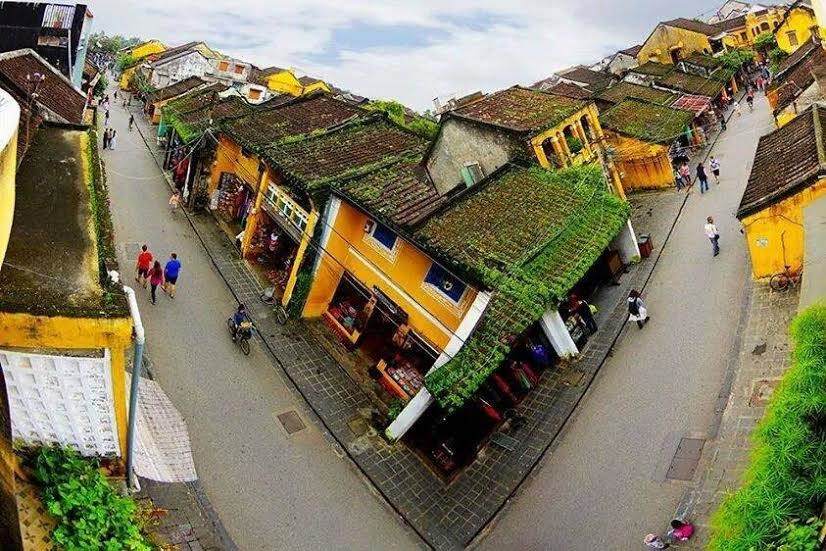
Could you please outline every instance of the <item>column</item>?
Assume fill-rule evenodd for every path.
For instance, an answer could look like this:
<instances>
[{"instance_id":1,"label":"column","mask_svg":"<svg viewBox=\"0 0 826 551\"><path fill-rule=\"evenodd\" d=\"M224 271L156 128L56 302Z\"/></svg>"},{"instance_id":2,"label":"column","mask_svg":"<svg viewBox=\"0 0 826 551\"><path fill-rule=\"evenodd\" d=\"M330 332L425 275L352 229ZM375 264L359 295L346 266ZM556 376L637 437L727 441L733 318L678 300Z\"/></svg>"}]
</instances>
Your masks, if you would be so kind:
<instances>
[{"instance_id":1,"label":"column","mask_svg":"<svg viewBox=\"0 0 826 551\"><path fill-rule=\"evenodd\" d=\"M640 252L636 234L630 220L628 220L620 232L614 239L609 246L610 249L615 250L619 253L621 261L626 265L640 260Z\"/></svg>"},{"instance_id":2,"label":"column","mask_svg":"<svg viewBox=\"0 0 826 551\"><path fill-rule=\"evenodd\" d=\"M568 166L568 157L566 151L560 143L559 135L552 135L550 138L552 145L554 151L562 167Z\"/></svg>"},{"instance_id":3,"label":"column","mask_svg":"<svg viewBox=\"0 0 826 551\"><path fill-rule=\"evenodd\" d=\"M738 88L737 83L735 77L731 77L731 82L732 91L735 95L738 91Z\"/></svg>"},{"instance_id":4,"label":"column","mask_svg":"<svg viewBox=\"0 0 826 551\"><path fill-rule=\"evenodd\" d=\"M544 150L542 143L532 145L533 149L539 163L543 168L548 169L552 168L549 160Z\"/></svg>"},{"instance_id":5,"label":"column","mask_svg":"<svg viewBox=\"0 0 826 551\"><path fill-rule=\"evenodd\" d=\"M490 294L483 292L479 292L471 306L443 352L437 359L430 371L438 369L447 363L461 348L465 341L469 338L482 316L490 300ZM423 414L435 399L426 388L422 387L416 395L411 399L393 422L385 429L385 435L391 442L401 439L404 435Z\"/></svg>"},{"instance_id":6,"label":"column","mask_svg":"<svg viewBox=\"0 0 826 551\"><path fill-rule=\"evenodd\" d=\"M549 340L557 354L561 358L569 358L579 354L579 350L570 335L564 321L555 307L551 307L545 312L540 320L540 325L543 332Z\"/></svg>"}]
</instances>

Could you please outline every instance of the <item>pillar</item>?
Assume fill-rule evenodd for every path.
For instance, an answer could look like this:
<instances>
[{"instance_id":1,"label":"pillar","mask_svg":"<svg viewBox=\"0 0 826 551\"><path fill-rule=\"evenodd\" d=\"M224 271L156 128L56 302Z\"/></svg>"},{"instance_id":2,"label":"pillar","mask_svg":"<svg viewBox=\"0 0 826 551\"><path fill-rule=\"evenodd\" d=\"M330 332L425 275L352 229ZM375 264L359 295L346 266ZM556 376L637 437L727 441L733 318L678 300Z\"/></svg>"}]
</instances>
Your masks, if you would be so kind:
<instances>
[{"instance_id":1,"label":"pillar","mask_svg":"<svg viewBox=\"0 0 826 551\"><path fill-rule=\"evenodd\" d=\"M436 360L431 370L439 369L444 365L458 352L469 337L481 318L490 300L490 294L480 291L444 350ZM402 438L405 434L424 413L434 400L433 395L423 386L416 395L411 399L393 422L385 429L385 436L391 441L396 441Z\"/></svg>"},{"instance_id":2,"label":"pillar","mask_svg":"<svg viewBox=\"0 0 826 551\"><path fill-rule=\"evenodd\" d=\"M731 85L733 93L735 94L738 92L738 88L737 83L735 77L732 77L731 80Z\"/></svg>"},{"instance_id":3,"label":"pillar","mask_svg":"<svg viewBox=\"0 0 826 551\"><path fill-rule=\"evenodd\" d=\"M550 138L552 145L554 151L562 167L567 167L569 164L568 160L568 156L566 153L567 148L562 149L564 148L560 143L560 139L558 135L552 135Z\"/></svg>"},{"instance_id":4,"label":"pillar","mask_svg":"<svg viewBox=\"0 0 826 551\"><path fill-rule=\"evenodd\" d=\"M615 250L619 253L622 262L627 265L640 259L640 252L636 234L630 220L628 220L620 232L614 239L609 246L610 249Z\"/></svg>"},{"instance_id":5,"label":"pillar","mask_svg":"<svg viewBox=\"0 0 826 551\"><path fill-rule=\"evenodd\" d=\"M579 354L579 350L570 335L564 321L558 311L555 307L551 307L545 312L540 320L540 326L543 332L550 342L558 356L561 358L569 358Z\"/></svg>"}]
</instances>

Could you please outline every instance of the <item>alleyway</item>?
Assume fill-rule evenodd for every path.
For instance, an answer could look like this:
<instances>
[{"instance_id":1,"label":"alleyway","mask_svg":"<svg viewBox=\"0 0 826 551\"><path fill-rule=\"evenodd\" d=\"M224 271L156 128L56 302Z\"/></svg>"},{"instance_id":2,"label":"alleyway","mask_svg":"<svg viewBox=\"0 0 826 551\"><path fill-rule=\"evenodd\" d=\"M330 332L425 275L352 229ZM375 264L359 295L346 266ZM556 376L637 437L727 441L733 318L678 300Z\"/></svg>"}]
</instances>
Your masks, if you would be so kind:
<instances>
[{"instance_id":1,"label":"alleyway","mask_svg":"<svg viewBox=\"0 0 826 551\"><path fill-rule=\"evenodd\" d=\"M304 549L374 549L378 544L387 549L415 549L418 544L397 517L370 492L355 469L334 450L300 400L296 400L269 356L255 345L247 358L229 339L225 322L237 304L209 261L182 213L170 213L167 207L168 187L137 131L129 132L124 108L114 104L111 111L111 123L118 132L117 150L102 152L107 168L120 264L126 284L131 282L138 247L145 241L157 257L165 261L171 251L178 253L183 265L176 298L172 300L159 292L158 303L152 306L148 293L138 288L139 302L147 332L147 350L154 376L187 420L201 483L230 536L241 550ZM276 416L292 410L297 411L307 428L288 436Z\"/></svg>"},{"instance_id":2,"label":"alleyway","mask_svg":"<svg viewBox=\"0 0 826 551\"><path fill-rule=\"evenodd\" d=\"M751 114L744 103L742 117L733 117L713 152L722 165L721 186L711 183L711 191L703 196L695 185L644 294L652 320L641 332L636 326L627 328L572 419L553 448L514 499L481 547L490 550L508 548L553 550L640 549L646 533L663 531L689 483L664 479L681 437L708 438L716 422L715 407L729 367L736 361L735 337L748 290L749 273L748 255L738 221L734 216L749 173L758 138L773 128L768 102L760 95ZM721 256L712 259L710 244L702 232L706 216L713 215L721 235ZM653 235L655 247L661 247L666 235Z\"/></svg>"}]
</instances>

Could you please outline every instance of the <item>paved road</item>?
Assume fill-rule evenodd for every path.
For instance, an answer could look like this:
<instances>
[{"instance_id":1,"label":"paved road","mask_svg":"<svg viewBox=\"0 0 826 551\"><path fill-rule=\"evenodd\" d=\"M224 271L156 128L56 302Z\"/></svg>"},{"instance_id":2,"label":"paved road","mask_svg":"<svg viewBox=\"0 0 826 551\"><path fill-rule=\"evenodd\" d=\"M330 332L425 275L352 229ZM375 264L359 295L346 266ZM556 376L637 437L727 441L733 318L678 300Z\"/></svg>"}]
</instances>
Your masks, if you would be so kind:
<instances>
[{"instance_id":1,"label":"paved road","mask_svg":"<svg viewBox=\"0 0 826 551\"><path fill-rule=\"evenodd\" d=\"M701 196L696 185L644 294L652 320L641 332L634 326L627 329L554 449L545 459L532 480L528 482L481 547L490 550L508 548L547 550L641 550L643 535L666 527L685 488L685 483L663 480L681 436L707 434L714 418L714 406L730 358L737 353L732 347L749 276L747 250L734 214L748 176L759 137L774 128L766 99L758 97L753 114L744 103L743 116L733 118L713 152L722 164L722 183ZM714 216L721 235L721 256L712 259L710 244L702 232L706 216ZM661 243L665 236L653 236L655 243Z\"/></svg>"},{"instance_id":2,"label":"paved road","mask_svg":"<svg viewBox=\"0 0 826 551\"><path fill-rule=\"evenodd\" d=\"M123 108L115 106L111 111L111 123L118 132L116 151L102 151L107 167L119 258L127 283L139 243L147 242L156 255L166 258L169 252L177 252L184 265L174 302L161 293L157 305L150 304L148 293L138 289L140 307L147 330L147 352L153 364L155 377L187 420L201 482L230 535L242 551L285 549L374 549L378 545L393 549L415 549L418 545L395 515L375 498L346 459L338 458L328 441L304 412L302 401L296 400L264 352L255 345L249 357L244 357L228 337L225 321L237 304L209 262L207 256L181 212L174 215L167 210L168 187L136 131L129 133ZM289 437L275 416L289 410L298 410L308 427Z\"/></svg>"}]
</instances>

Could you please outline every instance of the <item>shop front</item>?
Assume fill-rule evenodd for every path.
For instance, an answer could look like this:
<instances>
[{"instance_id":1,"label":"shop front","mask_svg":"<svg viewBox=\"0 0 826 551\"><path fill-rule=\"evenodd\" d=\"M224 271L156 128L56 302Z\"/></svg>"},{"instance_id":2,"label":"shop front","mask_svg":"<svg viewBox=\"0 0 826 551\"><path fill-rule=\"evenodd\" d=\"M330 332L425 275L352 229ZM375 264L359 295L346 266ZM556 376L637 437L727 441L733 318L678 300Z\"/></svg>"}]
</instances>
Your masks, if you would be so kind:
<instances>
[{"instance_id":1,"label":"shop front","mask_svg":"<svg viewBox=\"0 0 826 551\"><path fill-rule=\"evenodd\" d=\"M250 185L233 173L223 172L220 176L218 187L213 194L211 201L211 208L225 225L224 229L235 239L236 244L240 249L242 233L246 227L249 216L254 206L256 198L256 191L249 186Z\"/></svg>"}]
</instances>

